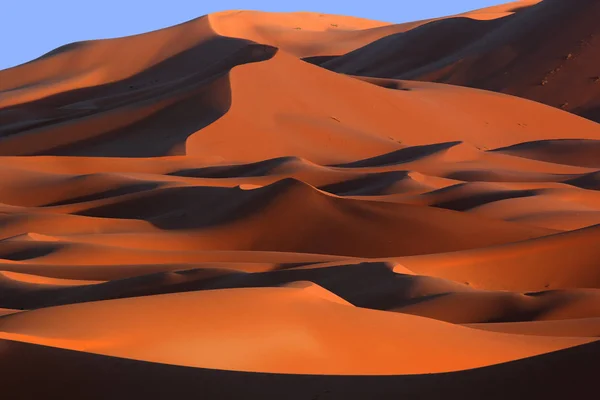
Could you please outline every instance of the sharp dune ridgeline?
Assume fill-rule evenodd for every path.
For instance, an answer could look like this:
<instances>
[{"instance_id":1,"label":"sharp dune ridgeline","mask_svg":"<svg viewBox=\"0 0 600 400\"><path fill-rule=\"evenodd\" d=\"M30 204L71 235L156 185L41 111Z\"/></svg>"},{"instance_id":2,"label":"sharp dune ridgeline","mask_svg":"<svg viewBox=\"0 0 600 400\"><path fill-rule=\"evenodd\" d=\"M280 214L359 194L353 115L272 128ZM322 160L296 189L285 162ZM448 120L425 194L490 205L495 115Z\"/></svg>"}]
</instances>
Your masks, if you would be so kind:
<instances>
[{"instance_id":1,"label":"sharp dune ridgeline","mask_svg":"<svg viewBox=\"0 0 600 400\"><path fill-rule=\"evenodd\" d=\"M596 392L600 353L600 166L600 1L526 0L442 18L398 24L328 14L228 11L207 15L173 27L130 37L68 44L23 65L0 71L0 365L2 396L11 399L288 399L292 400L435 399L581 399Z\"/></svg>"}]
</instances>

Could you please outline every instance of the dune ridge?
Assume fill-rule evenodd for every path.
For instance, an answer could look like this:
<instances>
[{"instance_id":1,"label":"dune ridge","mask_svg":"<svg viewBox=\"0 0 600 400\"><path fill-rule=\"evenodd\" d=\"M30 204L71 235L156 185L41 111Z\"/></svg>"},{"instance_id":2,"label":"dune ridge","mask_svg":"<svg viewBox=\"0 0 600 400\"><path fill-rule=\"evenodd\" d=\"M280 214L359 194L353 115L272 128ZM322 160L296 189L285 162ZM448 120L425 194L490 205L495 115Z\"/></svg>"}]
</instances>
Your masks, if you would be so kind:
<instances>
[{"instance_id":1,"label":"dune ridge","mask_svg":"<svg viewBox=\"0 0 600 400\"><path fill-rule=\"evenodd\" d=\"M469 18L469 14L454 16L431 22L408 31L388 35L345 54L319 63L324 67L338 72L383 78L412 79L448 83L491 90L526 98L572 112L599 122L600 81L596 68L597 62L599 29L596 22L600 12L600 7L595 0L584 0L574 3L562 0L516 2L473 13L489 17L478 19ZM547 29L554 29L562 34L552 38L547 37ZM430 44L435 50L422 51L422 46ZM435 46L442 40L445 46Z\"/></svg>"}]
</instances>

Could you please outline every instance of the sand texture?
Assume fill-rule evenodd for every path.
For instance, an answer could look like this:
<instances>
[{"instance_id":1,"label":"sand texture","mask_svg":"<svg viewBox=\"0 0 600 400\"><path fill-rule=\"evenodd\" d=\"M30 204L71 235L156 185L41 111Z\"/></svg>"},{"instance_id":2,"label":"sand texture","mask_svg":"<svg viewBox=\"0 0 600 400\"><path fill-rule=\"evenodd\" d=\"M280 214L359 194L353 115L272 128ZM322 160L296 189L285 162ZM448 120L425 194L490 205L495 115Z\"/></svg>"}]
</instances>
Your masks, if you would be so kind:
<instances>
[{"instance_id":1,"label":"sand texture","mask_svg":"<svg viewBox=\"0 0 600 400\"><path fill-rule=\"evenodd\" d=\"M223 12L204 16L174 27L135 36L68 44L24 65L0 71L0 396L7 399L256 399L267 400L460 399L579 399L596 392L600 362L600 165L600 1L545 0L516 2L445 18L401 24L314 13Z\"/></svg>"}]
</instances>

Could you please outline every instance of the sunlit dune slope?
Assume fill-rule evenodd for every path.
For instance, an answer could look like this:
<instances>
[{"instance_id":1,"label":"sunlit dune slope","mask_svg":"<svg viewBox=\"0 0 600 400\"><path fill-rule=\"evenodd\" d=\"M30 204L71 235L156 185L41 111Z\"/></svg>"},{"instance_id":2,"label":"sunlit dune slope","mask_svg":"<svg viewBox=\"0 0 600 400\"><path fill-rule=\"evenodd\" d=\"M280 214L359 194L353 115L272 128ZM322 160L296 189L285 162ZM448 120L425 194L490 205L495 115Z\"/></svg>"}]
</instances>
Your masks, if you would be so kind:
<instances>
[{"instance_id":1,"label":"sunlit dune slope","mask_svg":"<svg viewBox=\"0 0 600 400\"><path fill-rule=\"evenodd\" d=\"M166 399L196 397L211 399L525 399L584 398L597 384L600 301L600 125L593 121L598 102L597 39L598 1L534 0L514 2L457 15L401 24L309 12L282 13L236 10L210 14L170 28L130 37L74 43L0 73L0 374L6 398Z\"/></svg>"}]
</instances>

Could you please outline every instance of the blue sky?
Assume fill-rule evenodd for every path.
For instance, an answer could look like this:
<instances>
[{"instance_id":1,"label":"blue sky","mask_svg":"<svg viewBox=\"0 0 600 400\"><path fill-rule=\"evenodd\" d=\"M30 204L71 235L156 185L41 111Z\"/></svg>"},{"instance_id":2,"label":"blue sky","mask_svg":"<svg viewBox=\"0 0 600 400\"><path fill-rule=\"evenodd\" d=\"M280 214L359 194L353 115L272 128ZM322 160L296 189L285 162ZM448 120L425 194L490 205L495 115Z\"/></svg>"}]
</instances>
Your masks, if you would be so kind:
<instances>
[{"instance_id":1,"label":"blue sky","mask_svg":"<svg viewBox=\"0 0 600 400\"><path fill-rule=\"evenodd\" d=\"M62 45L76 41L123 36L145 32L177 24L208 13L230 9L248 9L268 11L310 11L357 16L396 23L452 14L501 3L502 0L276 0L222 0L218 1L162 0L0 0L0 70L26 62Z\"/></svg>"}]
</instances>

